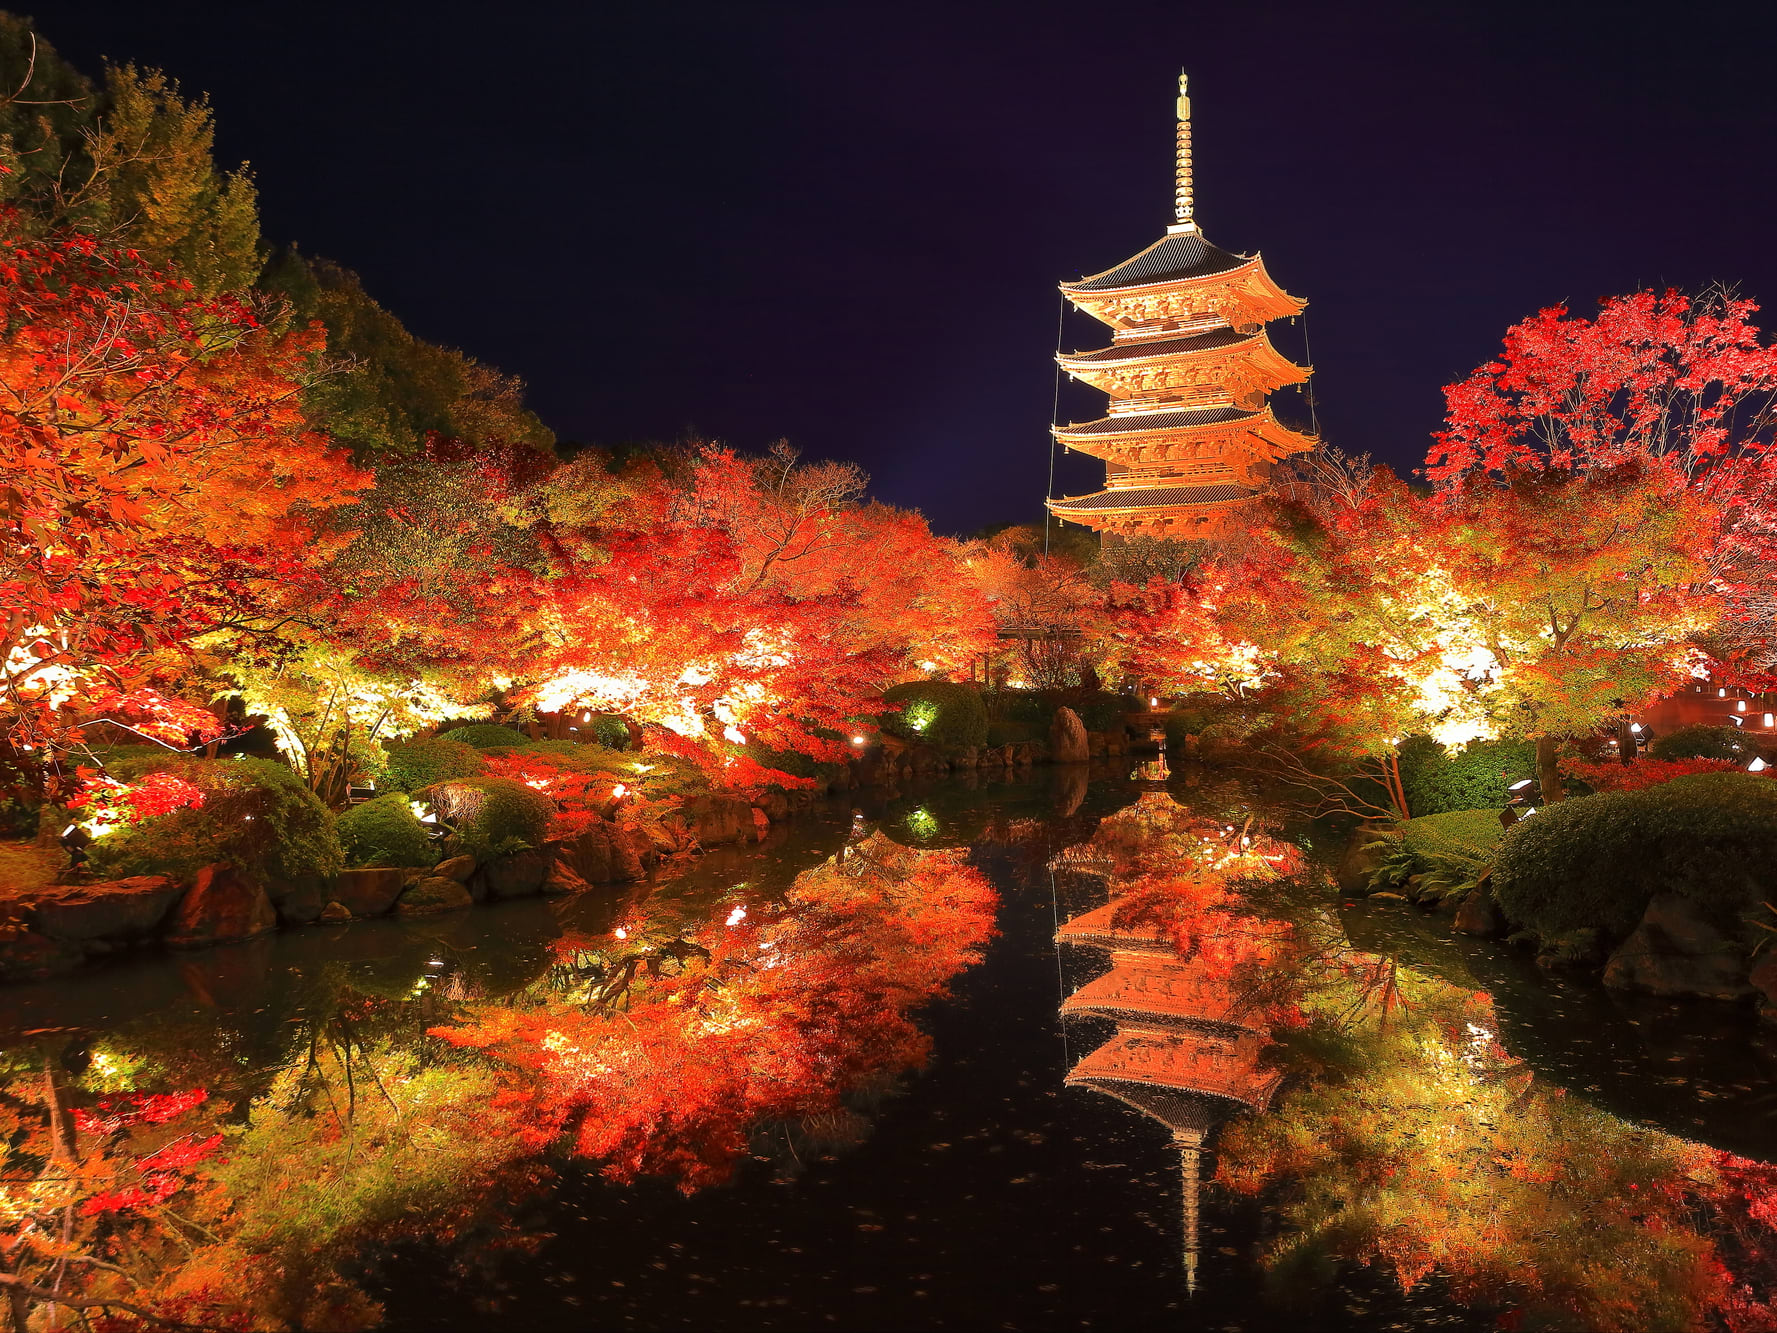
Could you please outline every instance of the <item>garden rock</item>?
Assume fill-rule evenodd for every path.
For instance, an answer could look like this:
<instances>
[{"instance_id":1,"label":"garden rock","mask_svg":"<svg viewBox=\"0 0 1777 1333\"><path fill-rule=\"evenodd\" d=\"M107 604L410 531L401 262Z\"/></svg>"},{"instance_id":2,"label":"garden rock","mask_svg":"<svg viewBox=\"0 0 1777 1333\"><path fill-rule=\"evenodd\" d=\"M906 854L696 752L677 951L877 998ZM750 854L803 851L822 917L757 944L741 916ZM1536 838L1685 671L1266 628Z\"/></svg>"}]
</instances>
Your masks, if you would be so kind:
<instances>
[{"instance_id":1,"label":"garden rock","mask_svg":"<svg viewBox=\"0 0 1777 1333\"><path fill-rule=\"evenodd\" d=\"M1475 887L1466 897L1455 914L1453 929L1461 933L1484 938L1497 938L1505 934L1507 927L1504 918L1486 885Z\"/></svg>"},{"instance_id":2,"label":"garden rock","mask_svg":"<svg viewBox=\"0 0 1777 1333\"><path fill-rule=\"evenodd\" d=\"M1753 968L1748 979L1750 984L1760 994L1760 1016L1767 1022L1777 1023L1777 954L1765 952Z\"/></svg>"},{"instance_id":3,"label":"garden rock","mask_svg":"<svg viewBox=\"0 0 1777 1333\"><path fill-rule=\"evenodd\" d=\"M403 892L397 903L397 911L403 915L424 915L454 911L472 906L473 899L469 892L461 883L449 877L434 875L423 879Z\"/></svg>"},{"instance_id":4,"label":"garden rock","mask_svg":"<svg viewBox=\"0 0 1777 1333\"><path fill-rule=\"evenodd\" d=\"M720 793L711 793L697 797L683 807L693 835L704 846L742 841L753 831L750 803L738 796Z\"/></svg>"},{"instance_id":5,"label":"garden rock","mask_svg":"<svg viewBox=\"0 0 1777 1333\"><path fill-rule=\"evenodd\" d=\"M152 934L181 895L181 887L173 881L161 876L140 876L96 884L48 886L32 891L27 899L29 918L37 931L54 939L75 942L134 939Z\"/></svg>"},{"instance_id":6,"label":"garden rock","mask_svg":"<svg viewBox=\"0 0 1777 1333\"><path fill-rule=\"evenodd\" d=\"M0 979L8 982L46 979L72 971L80 965L85 955L75 943L53 939L21 927L17 927L0 938Z\"/></svg>"},{"instance_id":7,"label":"garden rock","mask_svg":"<svg viewBox=\"0 0 1777 1333\"><path fill-rule=\"evenodd\" d=\"M165 942L174 949L196 948L253 938L270 932L277 926L277 913L263 887L230 865L210 865L199 871L193 884L173 910L166 924Z\"/></svg>"},{"instance_id":8,"label":"garden rock","mask_svg":"<svg viewBox=\"0 0 1777 1333\"><path fill-rule=\"evenodd\" d=\"M558 858L550 862L541 890L545 896L566 896L588 891L591 886L574 868L570 861Z\"/></svg>"},{"instance_id":9,"label":"garden rock","mask_svg":"<svg viewBox=\"0 0 1777 1333\"><path fill-rule=\"evenodd\" d=\"M286 924L299 925L309 924L318 919L327 901L334 896L330 886L320 878L311 876L287 884L274 884L267 887L267 893L280 920Z\"/></svg>"},{"instance_id":10,"label":"garden rock","mask_svg":"<svg viewBox=\"0 0 1777 1333\"><path fill-rule=\"evenodd\" d=\"M782 790L775 788L768 788L752 801L754 808L763 812L771 822L777 822L787 817L790 811L790 802L788 797Z\"/></svg>"},{"instance_id":11,"label":"garden rock","mask_svg":"<svg viewBox=\"0 0 1777 1333\"><path fill-rule=\"evenodd\" d=\"M1695 996L1733 1000L1753 993L1743 947L1709 921L1695 903L1682 895L1663 891L1651 899L1639 925L1610 958L1604 973L1604 984L1617 989L1637 990L1664 996Z\"/></svg>"},{"instance_id":12,"label":"garden rock","mask_svg":"<svg viewBox=\"0 0 1777 1333\"><path fill-rule=\"evenodd\" d=\"M354 920L353 914L345 905L336 901L330 901L322 910L318 919L321 923L328 924L348 923Z\"/></svg>"},{"instance_id":13,"label":"garden rock","mask_svg":"<svg viewBox=\"0 0 1777 1333\"><path fill-rule=\"evenodd\" d=\"M1387 845L1370 846L1383 840L1387 829L1363 823L1352 831L1345 850L1335 870L1335 879L1341 890L1348 894L1362 893L1367 887L1373 874L1391 848Z\"/></svg>"},{"instance_id":14,"label":"garden rock","mask_svg":"<svg viewBox=\"0 0 1777 1333\"><path fill-rule=\"evenodd\" d=\"M460 883L466 884L477 869L477 862L474 856L465 854L452 857L439 863L432 873L437 876L453 879Z\"/></svg>"},{"instance_id":15,"label":"garden rock","mask_svg":"<svg viewBox=\"0 0 1777 1333\"><path fill-rule=\"evenodd\" d=\"M399 867L375 867L360 869L349 869L342 872L332 890L331 897L348 910L354 918L376 917L387 913L394 905L401 893L408 873Z\"/></svg>"},{"instance_id":16,"label":"garden rock","mask_svg":"<svg viewBox=\"0 0 1777 1333\"><path fill-rule=\"evenodd\" d=\"M545 853L534 849L525 849L491 861L482 869L490 896L501 900L534 895L541 889L549 868Z\"/></svg>"}]
</instances>

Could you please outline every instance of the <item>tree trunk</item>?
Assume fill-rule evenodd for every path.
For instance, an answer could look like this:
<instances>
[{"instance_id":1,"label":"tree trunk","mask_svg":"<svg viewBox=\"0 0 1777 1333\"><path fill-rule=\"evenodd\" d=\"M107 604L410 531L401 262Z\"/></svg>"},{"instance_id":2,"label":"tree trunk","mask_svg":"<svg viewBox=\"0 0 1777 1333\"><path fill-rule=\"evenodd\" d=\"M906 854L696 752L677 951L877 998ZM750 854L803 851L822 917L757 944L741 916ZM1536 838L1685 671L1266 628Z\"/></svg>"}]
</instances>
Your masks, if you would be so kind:
<instances>
[{"instance_id":1,"label":"tree trunk","mask_svg":"<svg viewBox=\"0 0 1777 1333\"><path fill-rule=\"evenodd\" d=\"M1536 739L1536 761L1538 782L1544 804L1550 804L1565 799L1557 762L1559 738L1551 736L1541 736Z\"/></svg>"},{"instance_id":2,"label":"tree trunk","mask_svg":"<svg viewBox=\"0 0 1777 1333\"><path fill-rule=\"evenodd\" d=\"M1636 733L1631 729L1632 723L1629 717L1625 716L1618 721L1618 733L1620 762L1625 766L1632 766L1638 756L1638 741Z\"/></svg>"}]
</instances>

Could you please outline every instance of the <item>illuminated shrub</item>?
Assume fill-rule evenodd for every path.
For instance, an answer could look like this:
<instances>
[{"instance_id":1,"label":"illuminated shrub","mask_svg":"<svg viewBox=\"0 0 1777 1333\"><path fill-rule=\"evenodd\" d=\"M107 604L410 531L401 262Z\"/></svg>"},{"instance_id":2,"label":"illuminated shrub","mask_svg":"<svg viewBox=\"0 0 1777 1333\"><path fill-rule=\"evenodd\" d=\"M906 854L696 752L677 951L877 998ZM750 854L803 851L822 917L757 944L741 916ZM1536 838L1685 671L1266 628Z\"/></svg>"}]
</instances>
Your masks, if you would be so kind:
<instances>
[{"instance_id":1,"label":"illuminated shrub","mask_svg":"<svg viewBox=\"0 0 1777 1333\"><path fill-rule=\"evenodd\" d=\"M88 853L94 872L110 879L151 873L189 880L203 866L219 862L231 863L268 884L288 883L310 877L331 878L344 866L333 815L292 770L278 762L257 758L176 761L163 768L203 792L203 805L177 809L95 839Z\"/></svg>"},{"instance_id":2,"label":"illuminated shrub","mask_svg":"<svg viewBox=\"0 0 1777 1333\"><path fill-rule=\"evenodd\" d=\"M557 768L574 772L620 775L627 779L636 772L638 757L599 745L560 740L541 740L526 743L513 752L518 755L536 755L544 757Z\"/></svg>"},{"instance_id":3,"label":"illuminated shrub","mask_svg":"<svg viewBox=\"0 0 1777 1333\"><path fill-rule=\"evenodd\" d=\"M478 750L451 737L433 737L410 741L391 747L388 752L382 785L397 792L412 792L448 779L473 777L483 772L486 762Z\"/></svg>"},{"instance_id":4,"label":"illuminated shrub","mask_svg":"<svg viewBox=\"0 0 1777 1333\"><path fill-rule=\"evenodd\" d=\"M1710 759L1735 761L1752 755L1753 747L1737 728L1730 726L1693 725L1656 738L1647 747L1648 756L1657 760Z\"/></svg>"},{"instance_id":5,"label":"illuminated shrub","mask_svg":"<svg viewBox=\"0 0 1777 1333\"><path fill-rule=\"evenodd\" d=\"M1408 737L1399 748L1401 777L1410 810L1415 817L1457 811L1474 811L1490 806L1494 812L1508 802L1507 788L1513 783L1534 775L1535 751L1534 741L1514 739L1473 742L1459 751L1450 751L1427 735Z\"/></svg>"},{"instance_id":6,"label":"illuminated shrub","mask_svg":"<svg viewBox=\"0 0 1777 1333\"><path fill-rule=\"evenodd\" d=\"M431 865L436 859L426 827L413 812L410 798L405 792L390 792L346 810L337 819L337 830L346 865L352 867L391 866L397 867Z\"/></svg>"},{"instance_id":7,"label":"illuminated shrub","mask_svg":"<svg viewBox=\"0 0 1777 1333\"><path fill-rule=\"evenodd\" d=\"M475 777L447 780L421 790L416 797L432 806L440 818L454 829L455 844L460 850L484 859L543 844L556 814L555 802L520 781L496 777Z\"/></svg>"},{"instance_id":8,"label":"illuminated shrub","mask_svg":"<svg viewBox=\"0 0 1777 1333\"><path fill-rule=\"evenodd\" d=\"M1127 714L1141 707L1146 702L1129 695L1106 691L1098 691L1090 693L1078 693L1066 698L1057 697L1056 706L1071 707L1081 719L1088 732L1108 732L1118 730Z\"/></svg>"},{"instance_id":9,"label":"illuminated shrub","mask_svg":"<svg viewBox=\"0 0 1777 1333\"><path fill-rule=\"evenodd\" d=\"M1425 859L1441 857L1457 859L1477 864L1484 863L1493 856L1503 837L1504 829L1499 820L1499 810L1495 808L1446 812L1412 819L1403 826L1403 843L1408 850Z\"/></svg>"},{"instance_id":10,"label":"illuminated shrub","mask_svg":"<svg viewBox=\"0 0 1777 1333\"><path fill-rule=\"evenodd\" d=\"M887 703L903 705L900 710L881 714L880 725L884 731L907 740L917 741L942 749L958 749L981 746L987 743L987 713L979 692L971 685L937 681L918 681L898 685L885 692L884 698Z\"/></svg>"},{"instance_id":11,"label":"illuminated shrub","mask_svg":"<svg viewBox=\"0 0 1777 1333\"><path fill-rule=\"evenodd\" d=\"M1653 893L1674 890L1696 901L1724 928L1739 929L1746 913L1777 894L1777 783L1738 772L1685 776L1642 791L1598 794L1548 806L1510 830L1501 842L1493 876L1494 895L1509 919L1548 940L1590 926L1618 939L1633 930Z\"/></svg>"},{"instance_id":12,"label":"illuminated shrub","mask_svg":"<svg viewBox=\"0 0 1777 1333\"><path fill-rule=\"evenodd\" d=\"M440 739L447 739L479 749L524 745L529 738L514 728L491 724L474 724L446 731Z\"/></svg>"}]
</instances>

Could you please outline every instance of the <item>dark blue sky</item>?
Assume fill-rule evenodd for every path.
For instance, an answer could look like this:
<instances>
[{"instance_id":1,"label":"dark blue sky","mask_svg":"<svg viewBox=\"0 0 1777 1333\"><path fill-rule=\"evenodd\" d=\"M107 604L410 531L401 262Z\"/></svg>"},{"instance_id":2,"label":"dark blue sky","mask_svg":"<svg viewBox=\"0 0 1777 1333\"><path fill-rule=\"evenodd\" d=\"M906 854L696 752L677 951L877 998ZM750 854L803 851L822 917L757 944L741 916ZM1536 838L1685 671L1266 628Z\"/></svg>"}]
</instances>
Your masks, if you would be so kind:
<instances>
[{"instance_id":1,"label":"dark blue sky","mask_svg":"<svg viewBox=\"0 0 1777 1333\"><path fill-rule=\"evenodd\" d=\"M923 509L943 531L1036 517L1045 488L1058 280L1105 268L1159 237L1169 219L1173 81L1181 64L1192 72L1199 221L1221 247L1263 251L1274 277L1308 302L1321 421L1331 442L1412 468L1441 417L1440 387L1490 355L1506 325L1543 305L1655 285L1730 281L1777 304L1773 6L1142 4L529 4L181 5L84 1L36 8L42 31L90 73L104 56L158 65L215 101L224 159L253 161L268 234L357 268L370 290L422 336L455 345L528 380L532 403L562 438L606 442L700 432L752 449L784 435L812 454L859 460L883 500ZM1081 459L1061 467L1058 490L1094 489L1098 467ZM1098 395L1063 390L1063 418L1097 416ZM1071 347L1104 341L1090 320L1068 316ZM1299 358L1299 331L1273 335Z\"/></svg>"}]
</instances>

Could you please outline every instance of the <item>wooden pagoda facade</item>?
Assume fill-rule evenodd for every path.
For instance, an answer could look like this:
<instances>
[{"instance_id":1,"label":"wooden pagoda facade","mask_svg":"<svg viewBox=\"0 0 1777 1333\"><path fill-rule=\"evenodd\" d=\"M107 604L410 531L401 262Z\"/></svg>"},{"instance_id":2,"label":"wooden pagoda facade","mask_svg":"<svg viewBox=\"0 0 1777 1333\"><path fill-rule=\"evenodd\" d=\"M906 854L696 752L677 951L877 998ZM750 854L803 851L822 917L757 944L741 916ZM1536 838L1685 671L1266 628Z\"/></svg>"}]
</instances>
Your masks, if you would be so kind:
<instances>
[{"instance_id":1,"label":"wooden pagoda facade","mask_svg":"<svg viewBox=\"0 0 1777 1333\"><path fill-rule=\"evenodd\" d=\"M1163 238L1120 265L1060 287L1072 306L1111 328L1110 346L1057 356L1063 371L1109 395L1105 417L1053 428L1058 443L1104 461L1108 473L1104 490L1048 502L1054 515L1111 534L1187 539L1214 536L1235 510L1263 490L1273 462L1312 447L1315 440L1278 422L1266 401L1273 391L1307 381L1311 368L1294 365L1270 344L1264 325L1300 313L1306 303L1284 292L1270 277L1260 255L1242 256L1219 249L1202 236L1194 217L1189 99L1183 74L1179 84L1174 223Z\"/></svg>"}]
</instances>

